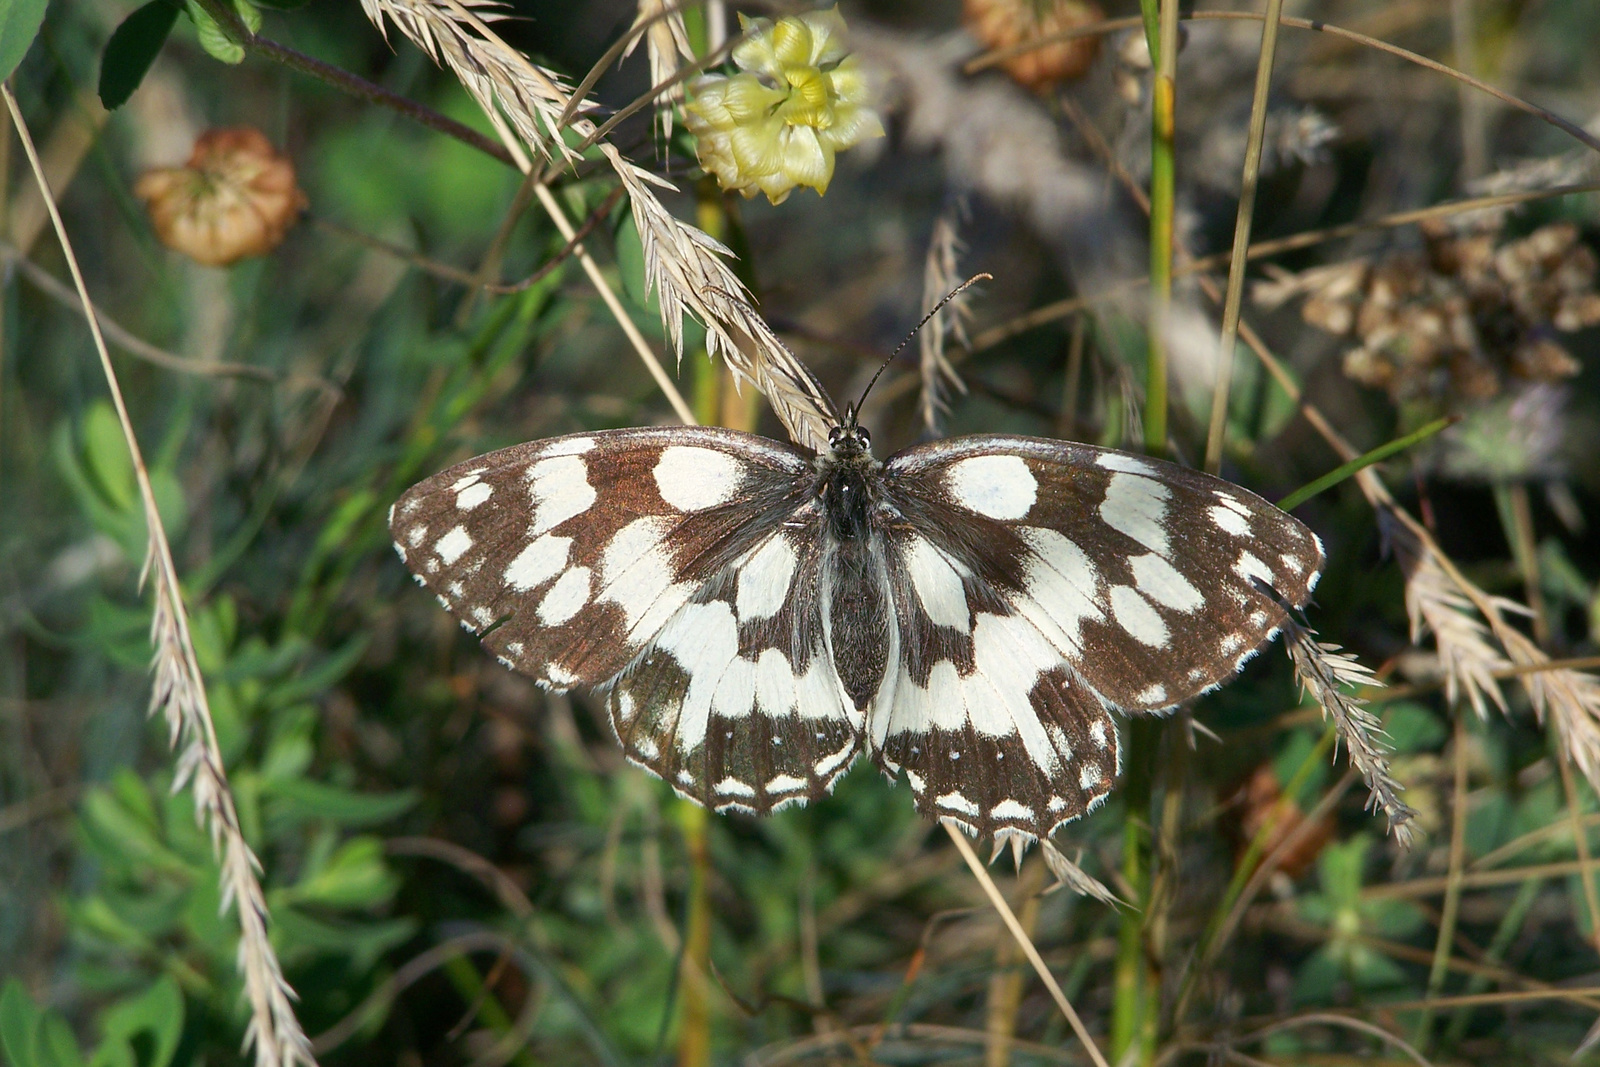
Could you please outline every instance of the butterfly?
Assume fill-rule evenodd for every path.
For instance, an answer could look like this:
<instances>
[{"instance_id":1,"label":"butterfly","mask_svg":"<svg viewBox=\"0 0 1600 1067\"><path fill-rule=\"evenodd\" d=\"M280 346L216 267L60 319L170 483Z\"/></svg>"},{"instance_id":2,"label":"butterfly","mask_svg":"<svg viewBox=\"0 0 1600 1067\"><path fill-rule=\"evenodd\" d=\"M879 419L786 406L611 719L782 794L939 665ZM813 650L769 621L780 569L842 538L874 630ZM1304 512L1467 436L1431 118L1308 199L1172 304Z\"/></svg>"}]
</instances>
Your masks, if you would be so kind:
<instances>
[{"instance_id":1,"label":"butterfly","mask_svg":"<svg viewBox=\"0 0 1600 1067\"><path fill-rule=\"evenodd\" d=\"M1228 681L1310 597L1324 560L1319 538L1298 520L1234 484L1160 460L1064 441L998 434L946 438L876 459L852 405L817 450L717 427L611 429L526 443L465 461L410 488L389 512L396 550L421 583L504 664L556 692L583 686L600 694L625 755L707 808L764 814L823 796L863 754L893 778L903 773L920 812L1014 844L1044 837L1103 802L1121 769L1116 713L1162 713Z\"/></svg>"}]
</instances>

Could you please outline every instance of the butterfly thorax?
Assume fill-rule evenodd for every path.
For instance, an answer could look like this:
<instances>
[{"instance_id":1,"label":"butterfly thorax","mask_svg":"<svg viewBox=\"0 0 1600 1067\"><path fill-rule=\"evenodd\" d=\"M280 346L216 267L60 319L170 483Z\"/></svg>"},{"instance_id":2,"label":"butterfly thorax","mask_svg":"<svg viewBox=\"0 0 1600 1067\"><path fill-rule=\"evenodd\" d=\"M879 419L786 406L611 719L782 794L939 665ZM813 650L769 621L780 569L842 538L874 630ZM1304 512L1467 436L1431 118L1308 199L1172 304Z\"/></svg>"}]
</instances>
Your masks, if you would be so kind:
<instances>
[{"instance_id":1,"label":"butterfly thorax","mask_svg":"<svg viewBox=\"0 0 1600 1067\"><path fill-rule=\"evenodd\" d=\"M849 424L832 429L830 436L830 448L819 456L817 462L818 474L816 491L821 500L830 536L838 542L861 542L871 533L873 511L878 501L877 486L881 480L882 464L871 455L869 437L866 430Z\"/></svg>"}]
</instances>

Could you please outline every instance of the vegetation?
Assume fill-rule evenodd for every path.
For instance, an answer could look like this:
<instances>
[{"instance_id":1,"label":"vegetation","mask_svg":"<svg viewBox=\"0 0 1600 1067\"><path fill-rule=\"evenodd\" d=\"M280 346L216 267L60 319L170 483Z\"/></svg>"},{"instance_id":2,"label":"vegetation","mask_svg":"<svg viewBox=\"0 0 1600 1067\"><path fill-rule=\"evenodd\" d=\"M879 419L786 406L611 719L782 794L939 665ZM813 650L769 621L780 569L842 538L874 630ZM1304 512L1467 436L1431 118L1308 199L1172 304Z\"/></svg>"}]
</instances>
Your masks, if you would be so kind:
<instances>
[{"instance_id":1,"label":"vegetation","mask_svg":"<svg viewBox=\"0 0 1600 1067\"><path fill-rule=\"evenodd\" d=\"M1596 27L1586 0L1310 0L1262 32L1283 5L996 0L930 5L864 3L799 23L734 23L721 4L320 4L0 0L0 72L6 72L0 366L0 1062L33 1065L643 1063L1569 1063L1600 1012L1600 560L1594 541L1600 330ZM851 400L926 308L980 270L877 383L863 414L882 449L941 433L1023 432L1167 454L1263 493L1292 503L1327 545L1328 569L1309 615L1226 687L1167 719L1124 722L1125 775L1108 804L1020 862L982 866L964 839L916 816L907 791L862 764L827 801L762 820L705 813L623 760L596 701L548 694L503 669L407 578L387 543L386 510L407 485L467 455L559 433L694 418L815 444L827 433L794 385L801 364ZM749 102L763 107L758 144L738 131ZM75 294L81 284L100 313L93 334Z\"/></svg>"}]
</instances>

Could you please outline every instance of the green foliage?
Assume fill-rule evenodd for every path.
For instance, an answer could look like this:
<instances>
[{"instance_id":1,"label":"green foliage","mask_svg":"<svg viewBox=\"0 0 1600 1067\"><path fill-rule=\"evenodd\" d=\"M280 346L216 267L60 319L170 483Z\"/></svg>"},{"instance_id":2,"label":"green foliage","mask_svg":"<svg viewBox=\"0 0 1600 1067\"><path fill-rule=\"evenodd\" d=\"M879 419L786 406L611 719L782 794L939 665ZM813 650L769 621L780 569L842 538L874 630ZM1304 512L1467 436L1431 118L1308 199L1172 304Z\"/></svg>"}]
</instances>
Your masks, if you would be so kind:
<instances>
[{"instance_id":1,"label":"green foliage","mask_svg":"<svg viewBox=\"0 0 1600 1067\"><path fill-rule=\"evenodd\" d=\"M0 0L0 80L9 79L20 63L35 39L43 22L48 0Z\"/></svg>"},{"instance_id":2,"label":"green foliage","mask_svg":"<svg viewBox=\"0 0 1600 1067\"><path fill-rule=\"evenodd\" d=\"M123 105L139 86L162 48L180 13L180 7L172 0L150 0L121 21L109 40L102 55L98 91L102 105L113 110Z\"/></svg>"}]
</instances>

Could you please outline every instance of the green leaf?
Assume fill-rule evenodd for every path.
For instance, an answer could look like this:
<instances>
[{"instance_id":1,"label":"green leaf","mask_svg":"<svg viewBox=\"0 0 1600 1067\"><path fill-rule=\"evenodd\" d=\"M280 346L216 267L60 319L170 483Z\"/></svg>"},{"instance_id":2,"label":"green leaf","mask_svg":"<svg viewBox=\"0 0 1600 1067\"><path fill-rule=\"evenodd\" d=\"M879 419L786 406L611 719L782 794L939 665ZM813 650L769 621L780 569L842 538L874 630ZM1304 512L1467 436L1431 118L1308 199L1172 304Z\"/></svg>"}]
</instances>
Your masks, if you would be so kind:
<instances>
[{"instance_id":1,"label":"green leaf","mask_svg":"<svg viewBox=\"0 0 1600 1067\"><path fill-rule=\"evenodd\" d=\"M169 0L151 0L123 20L111 36L102 54L98 91L102 104L109 110L114 110L127 101L140 84L162 48L180 13L180 8Z\"/></svg>"},{"instance_id":2,"label":"green leaf","mask_svg":"<svg viewBox=\"0 0 1600 1067\"><path fill-rule=\"evenodd\" d=\"M48 0L0 0L0 80L8 79L18 66L34 40L37 36L44 16Z\"/></svg>"},{"instance_id":3,"label":"green leaf","mask_svg":"<svg viewBox=\"0 0 1600 1067\"><path fill-rule=\"evenodd\" d=\"M35 1054L38 1027L41 1014L19 980L13 978L7 981L0 995L0 1046L10 1067L34 1067L40 1062Z\"/></svg>"},{"instance_id":4,"label":"green leaf","mask_svg":"<svg viewBox=\"0 0 1600 1067\"><path fill-rule=\"evenodd\" d=\"M1397 701L1387 706L1384 727L1396 752L1406 754L1434 750L1445 741L1448 730L1430 710L1418 703L1411 701Z\"/></svg>"},{"instance_id":5,"label":"green leaf","mask_svg":"<svg viewBox=\"0 0 1600 1067\"><path fill-rule=\"evenodd\" d=\"M40 1063L58 1067L83 1067L84 1062L73 1035L65 1020L51 1012L47 1012L41 1017L37 1051Z\"/></svg>"},{"instance_id":6,"label":"green leaf","mask_svg":"<svg viewBox=\"0 0 1600 1067\"><path fill-rule=\"evenodd\" d=\"M245 52L244 46L233 39L196 0L185 0L186 10L196 27L199 42L204 50L214 58L231 65L236 65L244 60ZM261 14L255 7L244 0L234 0L232 7L240 19L252 33L258 32L261 25Z\"/></svg>"},{"instance_id":7,"label":"green leaf","mask_svg":"<svg viewBox=\"0 0 1600 1067\"><path fill-rule=\"evenodd\" d=\"M275 814L312 818L328 819L346 827L367 827L394 819L417 803L418 795L412 791L370 794L354 792L335 786L300 778L276 778L263 780L263 794L280 802Z\"/></svg>"},{"instance_id":8,"label":"green leaf","mask_svg":"<svg viewBox=\"0 0 1600 1067\"><path fill-rule=\"evenodd\" d=\"M176 981L170 976L162 976L145 992L119 1002L100 1017L99 1024L104 1039L90 1060L90 1067L107 1067L119 1063L140 1064L133 1051L132 1037L147 1032L153 1039L153 1049L141 1067L168 1067L177 1049L184 1022L184 1001Z\"/></svg>"},{"instance_id":9,"label":"green leaf","mask_svg":"<svg viewBox=\"0 0 1600 1067\"><path fill-rule=\"evenodd\" d=\"M382 842L372 837L359 837L349 841L321 868L288 891L287 896L296 903L308 903L340 908L357 908L377 905L392 896L397 887L397 880L384 864Z\"/></svg>"},{"instance_id":10,"label":"green leaf","mask_svg":"<svg viewBox=\"0 0 1600 1067\"><path fill-rule=\"evenodd\" d=\"M1378 447L1346 463L1313 481L1278 501L1277 507L1287 511L1352 476L1361 470L1425 440L1456 422L1460 418L1452 416L1433 421L1410 434Z\"/></svg>"}]
</instances>

